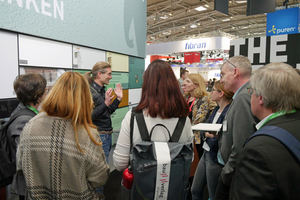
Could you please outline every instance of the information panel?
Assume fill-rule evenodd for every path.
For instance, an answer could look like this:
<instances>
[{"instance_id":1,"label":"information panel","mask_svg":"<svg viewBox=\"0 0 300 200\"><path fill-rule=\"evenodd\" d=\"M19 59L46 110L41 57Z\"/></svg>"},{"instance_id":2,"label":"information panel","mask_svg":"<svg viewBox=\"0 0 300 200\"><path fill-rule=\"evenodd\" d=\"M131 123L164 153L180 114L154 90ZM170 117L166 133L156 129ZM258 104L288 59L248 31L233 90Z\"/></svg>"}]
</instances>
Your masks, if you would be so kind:
<instances>
[{"instance_id":1,"label":"information panel","mask_svg":"<svg viewBox=\"0 0 300 200\"><path fill-rule=\"evenodd\" d=\"M53 68L37 67L20 67L20 74L38 73L45 77L45 78L47 82L47 88L49 89L53 86L56 81L61 75L67 71L71 71L70 70Z\"/></svg>"},{"instance_id":2,"label":"information panel","mask_svg":"<svg viewBox=\"0 0 300 200\"><path fill-rule=\"evenodd\" d=\"M78 46L73 46L73 68L84 69L89 69L91 70L96 63L100 61L106 62L105 61L105 57L106 59L105 52L103 51L97 50L95 49Z\"/></svg>"},{"instance_id":3,"label":"information panel","mask_svg":"<svg viewBox=\"0 0 300 200\"><path fill-rule=\"evenodd\" d=\"M128 83L129 75L128 73L116 72L112 72L112 79L109 81L109 85L107 85L107 88L112 88L114 89L119 82L122 85L123 89L128 89Z\"/></svg>"},{"instance_id":4,"label":"information panel","mask_svg":"<svg viewBox=\"0 0 300 200\"><path fill-rule=\"evenodd\" d=\"M119 105L118 107L121 107L128 106L128 90L123 90L123 96L122 100ZM114 97L112 100L113 102L114 100L116 97L116 96L114 92L111 94L115 96Z\"/></svg>"},{"instance_id":5,"label":"information panel","mask_svg":"<svg viewBox=\"0 0 300 200\"><path fill-rule=\"evenodd\" d=\"M108 52L107 53L107 61L112 67L112 71L116 71L127 72L129 71L129 57L124 55Z\"/></svg>"},{"instance_id":6,"label":"information panel","mask_svg":"<svg viewBox=\"0 0 300 200\"><path fill-rule=\"evenodd\" d=\"M13 83L15 79L18 75L18 50L17 35L15 34L3 31L0 31L0 66L2 73L0 73L0 84L1 82L0 98L12 98L16 97L16 96L13 89Z\"/></svg>"},{"instance_id":7,"label":"information panel","mask_svg":"<svg viewBox=\"0 0 300 200\"><path fill-rule=\"evenodd\" d=\"M136 104L138 104L140 102L142 90L141 88L137 89L129 89L129 105Z\"/></svg>"},{"instance_id":8,"label":"information panel","mask_svg":"<svg viewBox=\"0 0 300 200\"><path fill-rule=\"evenodd\" d=\"M145 65L145 60L140 58L130 57L129 58L129 87L130 89L137 88L141 88L143 83L143 76Z\"/></svg>"},{"instance_id":9,"label":"information panel","mask_svg":"<svg viewBox=\"0 0 300 200\"><path fill-rule=\"evenodd\" d=\"M111 116L112 124L114 131L120 130L122 121L123 120L125 116L128 111L128 107L124 107L122 108L118 108Z\"/></svg>"}]
</instances>

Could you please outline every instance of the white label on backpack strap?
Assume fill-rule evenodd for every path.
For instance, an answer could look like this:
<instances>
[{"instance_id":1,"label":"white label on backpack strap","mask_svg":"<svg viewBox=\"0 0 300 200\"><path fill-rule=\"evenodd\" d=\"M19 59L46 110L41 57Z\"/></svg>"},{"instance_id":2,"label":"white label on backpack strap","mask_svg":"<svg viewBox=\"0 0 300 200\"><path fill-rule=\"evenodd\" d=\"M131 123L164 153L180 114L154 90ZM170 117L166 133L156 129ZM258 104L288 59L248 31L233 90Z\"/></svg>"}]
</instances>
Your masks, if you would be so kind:
<instances>
[{"instance_id":1,"label":"white label on backpack strap","mask_svg":"<svg viewBox=\"0 0 300 200\"><path fill-rule=\"evenodd\" d=\"M154 142L155 152L156 152L157 164L157 174L156 183L155 196L154 200L167 200L168 194L169 183L170 173L171 164L170 151L167 143L165 142Z\"/></svg>"}]
</instances>

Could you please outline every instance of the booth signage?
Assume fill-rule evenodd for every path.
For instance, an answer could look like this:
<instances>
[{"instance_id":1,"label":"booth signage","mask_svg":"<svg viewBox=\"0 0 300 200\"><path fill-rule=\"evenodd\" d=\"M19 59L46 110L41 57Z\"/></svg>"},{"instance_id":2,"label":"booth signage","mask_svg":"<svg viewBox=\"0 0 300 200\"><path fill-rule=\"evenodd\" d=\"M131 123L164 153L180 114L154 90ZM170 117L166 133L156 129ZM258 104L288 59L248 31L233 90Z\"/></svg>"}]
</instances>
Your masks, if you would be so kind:
<instances>
[{"instance_id":1,"label":"booth signage","mask_svg":"<svg viewBox=\"0 0 300 200\"><path fill-rule=\"evenodd\" d=\"M234 40L231 41L230 50L230 56L243 55L249 58L250 62L251 62L254 69L262 66L272 62L283 62L289 64L295 68L300 66L300 53L298 49L300 42L300 34L291 34L289 35L282 35L263 37L253 38Z\"/></svg>"},{"instance_id":2,"label":"booth signage","mask_svg":"<svg viewBox=\"0 0 300 200\"><path fill-rule=\"evenodd\" d=\"M116 1L91 0L87 1L55 0L0 0L0 10L1 16L0 25L0 29L3 29L30 35L79 45L83 46L135 56L143 58L146 56L145 50L146 48L145 38L146 32L146 15L147 5L146 1L136 1L132 0Z\"/></svg>"},{"instance_id":3,"label":"booth signage","mask_svg":"<svg viewBox=\"0 0 300 200\"><path fill-rule=\"evenodd\" d=\"M267 16L267 24L266 35L269 36L287 34L292 34L299 33L300 28L299 24L300 20L300 14L299 10L300 8L296 7L296 8L287 9L283 10L279 10L273 13L268 13Z\"/></svg>"},{"instance_id":4,"label":"booth signage","mask_svg":"<svg viewBox=\"0 0 300 200\"><path fill-rule=\"evenodd\" d=\"M230 39L225 37L214 37L210 38L206 38L194 40L177 41L173 42L155 44L147 45L147 55L167 54L171 54L177 52L191 52L195 51L216 50L216 49L223 50L229 50L230 43Z\"/></svg>"}]
</instances>

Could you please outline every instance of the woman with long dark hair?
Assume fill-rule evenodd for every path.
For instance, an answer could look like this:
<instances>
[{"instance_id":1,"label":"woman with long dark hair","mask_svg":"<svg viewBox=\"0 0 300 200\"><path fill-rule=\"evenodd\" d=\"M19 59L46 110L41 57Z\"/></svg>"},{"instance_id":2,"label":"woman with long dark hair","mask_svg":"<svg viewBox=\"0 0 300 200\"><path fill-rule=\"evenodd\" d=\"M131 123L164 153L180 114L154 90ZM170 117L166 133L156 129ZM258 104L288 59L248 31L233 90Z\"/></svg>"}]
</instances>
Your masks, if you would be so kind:
<instances>
[{"instance_id":1,"label":"woman with long dark hair","mask_svg":"<svg viewBox=\"0 0 300 200\"><path fill-rule=\"evenodd\" d=\"M190 121L188 117L189 109L185 100L180 91L177 80L171 67L167 62L160 60L154 60L148 67L143 76L144 82L143 81L141 101L136 108L136 112L142 112L144 116L145 122L148 130L151 130L153 126L159 123L165 125L172 134L178 121L179 117L186 117L185 125L181 136L178 142L187 142L192 143L193 137ZM114 164L117 170L122 171L128 166L130 150L130 125L131 111L129 111L122 122L121 128L115 151L113 156ZM169 137L166 129L157 126L157 132L161 131L162 134L153 134L152 141L168 141ZM142 141L137 124L136 120L134 121L133 136L133 146Z\"/></svg>"}]
</instances>

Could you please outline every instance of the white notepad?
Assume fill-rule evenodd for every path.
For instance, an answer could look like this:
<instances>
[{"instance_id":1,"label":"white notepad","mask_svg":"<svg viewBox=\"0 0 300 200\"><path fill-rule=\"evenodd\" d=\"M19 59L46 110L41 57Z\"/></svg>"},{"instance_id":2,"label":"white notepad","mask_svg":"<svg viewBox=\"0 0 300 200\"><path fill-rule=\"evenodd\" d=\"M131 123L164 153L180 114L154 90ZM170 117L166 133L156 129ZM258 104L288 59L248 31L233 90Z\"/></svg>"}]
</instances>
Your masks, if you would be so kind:
<instances>
[{"instance_id":1,"label":"white notepad","mask_svg":"<svg viewBox=\"0 0 300 200\"><path fill-rule=\"evenodd\" d=\"M192 130L208 131L215 131L217 132L221 130L222 124L217 124L203 123L199 123L199 124L192 126Z\"/></svg>"}]
</instances>

